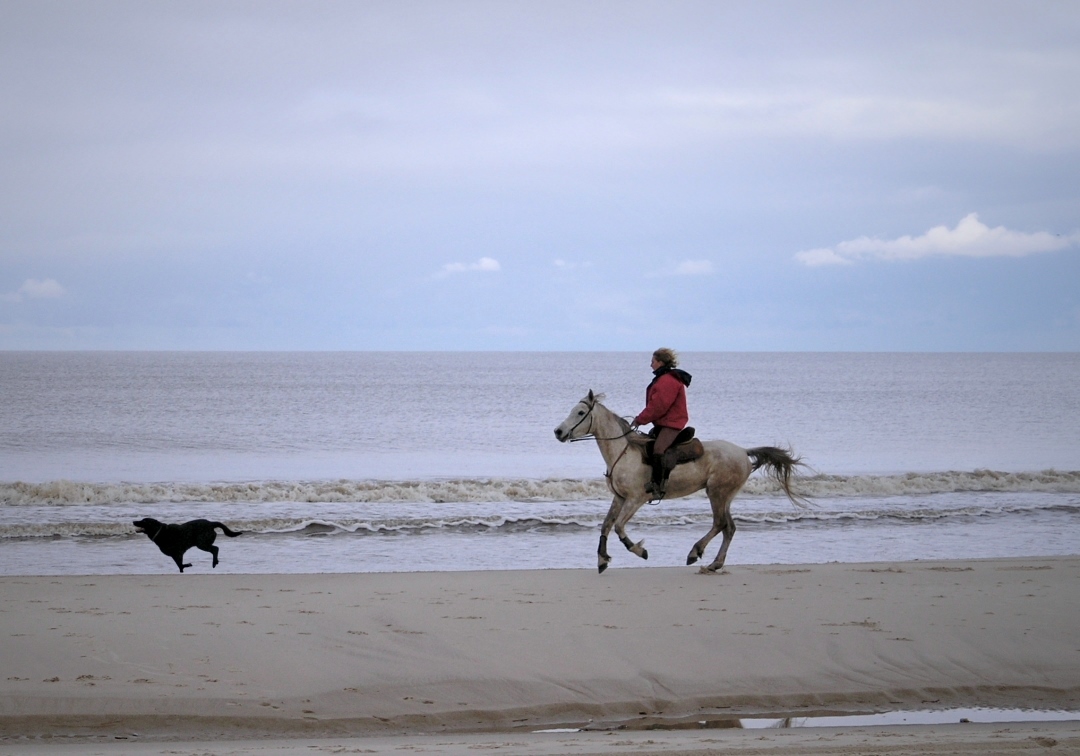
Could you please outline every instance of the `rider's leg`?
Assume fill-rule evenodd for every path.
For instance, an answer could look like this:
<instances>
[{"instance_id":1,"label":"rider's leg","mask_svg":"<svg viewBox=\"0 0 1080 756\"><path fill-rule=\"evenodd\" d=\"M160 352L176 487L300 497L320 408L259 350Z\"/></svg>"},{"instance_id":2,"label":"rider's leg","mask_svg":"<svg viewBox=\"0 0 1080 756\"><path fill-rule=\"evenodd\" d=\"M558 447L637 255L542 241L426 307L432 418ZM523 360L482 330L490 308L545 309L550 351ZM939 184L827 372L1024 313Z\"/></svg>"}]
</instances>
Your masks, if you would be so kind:
<instances>
[{"instance_id":1,"label":"rider's leg","mask_svg":"<svg viewBox=\"0 0 1080 756\"><path fill-rule=\"evenodd\" d=\"M660 427L657 433L653 448L653 453L650 460L652 467L652 479L649 492L663 497L667 477L670 472L664 464L664 455L680 432L676 428Z\"/></svg>"}]
</instances>

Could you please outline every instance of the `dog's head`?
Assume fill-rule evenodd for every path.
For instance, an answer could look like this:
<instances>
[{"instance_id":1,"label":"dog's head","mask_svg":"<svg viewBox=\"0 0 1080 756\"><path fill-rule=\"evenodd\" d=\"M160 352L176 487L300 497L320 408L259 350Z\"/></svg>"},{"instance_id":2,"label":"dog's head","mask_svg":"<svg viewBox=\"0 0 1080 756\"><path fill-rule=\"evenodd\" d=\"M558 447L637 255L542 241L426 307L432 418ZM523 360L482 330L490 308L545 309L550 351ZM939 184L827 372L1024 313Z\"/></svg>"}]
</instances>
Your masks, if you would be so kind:
<instances>
[{"instance_id":1,"label":"dog's head","mask_svg":"<svg viewBox=\"0 0 1080 756\"><path fill-rule=\"evenodd\" d=\"M133 521L133 524L139 532L144 533L151 534L161 528L164 524L152 518L144 518L144 519Z\"/></svg>"}]
</instances>

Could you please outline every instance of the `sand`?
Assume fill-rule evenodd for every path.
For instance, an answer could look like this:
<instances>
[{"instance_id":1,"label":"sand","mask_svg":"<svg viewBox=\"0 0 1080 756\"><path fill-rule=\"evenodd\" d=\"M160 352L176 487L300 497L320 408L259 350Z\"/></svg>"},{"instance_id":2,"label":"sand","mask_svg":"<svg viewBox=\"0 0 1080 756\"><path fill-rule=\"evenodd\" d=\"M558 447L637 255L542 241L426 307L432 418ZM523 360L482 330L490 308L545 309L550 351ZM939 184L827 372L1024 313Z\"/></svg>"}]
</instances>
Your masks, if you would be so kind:
<instances>
[{"instance_id":1,"label":"sand","mask_svg":"<svg viewBox=\"0 0 1080 756\"><path fill-rule=\"evenodd\" d=\"M0 752L41 753L474 753L479 749L519 753L1028 753L1043 750L1080 753L1080 722L776 729L736 729L741 717L810 717L830 713L984 707L1080 710L1080 557L999 560L731 567L721 575L700 576L691 568L532 571L305 575L180 574L164 576L0 577Z\"/></svg>"}]
</instances>

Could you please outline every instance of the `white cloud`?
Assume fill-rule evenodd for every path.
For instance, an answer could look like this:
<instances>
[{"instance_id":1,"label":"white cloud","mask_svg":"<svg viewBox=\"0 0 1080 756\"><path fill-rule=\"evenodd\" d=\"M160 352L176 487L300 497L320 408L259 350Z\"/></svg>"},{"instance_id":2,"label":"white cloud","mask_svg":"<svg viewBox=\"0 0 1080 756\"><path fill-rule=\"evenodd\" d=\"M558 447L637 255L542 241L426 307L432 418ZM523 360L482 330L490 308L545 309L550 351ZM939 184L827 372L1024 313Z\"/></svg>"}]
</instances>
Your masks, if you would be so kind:
<instances>
[{"instance_id":1,"label":"white cloud","mask_svg":"<svg viewBox=\"0 0 1080 756\"><path fill-rule=\"evenodd\" d=\"M828 248L818 248L800 252L795 255L796 259L808 266L813 267L825 265L840 265L851 264L852 261L843 257L832 249Z\"/></svg>"},{"instance_id":2,"label":"white cloud","mask_svg":"<svg viewBox=\"0 0 1080 756\"><path fill-rule=\"evenodd\" d=\"M673 271L673 275L684 275L688 276L711 275L713 272L713 266L710 260L686 260L678 264Z\"/></svg>"},{"instance_id":3,"label":"white cloud","mask_svg":"<svg viewBox=\"0 0 1080 756\"><path fill-rule=\"evenodd\" d=\"M708 260L684 260L672 265L669 262L668 267L660 269L656 269L644 275L648 278L663 278L677 276L706 276L714 274L714 267L712 262Z\"/></svg>"},{"instance_id":4,"label":"white cloud","mask_svg":"<svg viewBox=\"0 0 1080 756\"><path fill-rule=\"evenodd\" d=\"M952 230L943 225L934 227L919 237L905 236L892 240L864 237L842 242L830 248L819 248L798 252L794 258L808 266L849 264L861 259L898 260L912 260L935 255L975 257L1018 257L1059 250L1080 242L1080 233L1063 236L1045 232L1029 233L1009 230L1003 226L990 228L979 220L977 213L969 213Z\"/></svg>"},{"instance_id":5,"label":"white cloud","mask_svg":"<svg viewBox=\"0 0 1080 756\"><path fill-rule=\"evenodd\" d=\"M48 278L43 280L33 279L27 279L16 292L3 295L4 300L17 302L26 299L53 299L61 297L66 293L65 288L54 279Z\"/></svg>"},{"instance_id":6,"label":"white cloud","mask_svg":"<svg viewBox=\"0 0 1080 756\"><path fill-rule=\"evenodd\" d=\"M1023 105L1022 96L987 96L983 93L967 92L960 96L950 92L928 93L919 97L882 93L861 95L840 89L829 91L772 91L748 93L728 90L675 90L657 93L654 98L654 112L689 115L697 127L711 133L728 136L823 137L842 139L896 139L911 138L983 140L1008 143L1031 142L1043 146L1076 143L1066 130L1069 119L1076 119L1076 109L1070 105L1050 115Z\"/></svg>"},{"instance_id":7,"label":"white cloud","mask_svg":"<svg viewBox=\"0 0 1080 756\"><path fill-rule=\"evenodd\" d=\"M590 262L571 262L560 258L553 261L555 267L561 270L573 270L591 267L592 263Z\"/></svg>"},{"instance_id":8,"label":"white cloud","mask_svg":"<svg viewBox=\"0 0 1080 756\"><path fill-rule=\"evenodd\" d=\"M440 274L444 276L452 274L474 271L485 272L496 272L501 270L501 264L496 260L489 257L483 257L472 263L462 263L460 262L448 263L443 266Z\"/></svg>"}]
</instances>

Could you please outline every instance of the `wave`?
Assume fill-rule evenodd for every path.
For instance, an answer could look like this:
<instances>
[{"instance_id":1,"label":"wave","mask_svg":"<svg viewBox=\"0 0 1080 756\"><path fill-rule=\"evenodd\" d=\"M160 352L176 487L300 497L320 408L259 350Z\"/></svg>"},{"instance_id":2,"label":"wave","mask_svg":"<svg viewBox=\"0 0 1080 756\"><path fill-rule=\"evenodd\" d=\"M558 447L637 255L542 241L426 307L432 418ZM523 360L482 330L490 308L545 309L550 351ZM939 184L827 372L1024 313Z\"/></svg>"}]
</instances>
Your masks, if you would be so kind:
<instances>
[{"instance_id":1,"label":"wave","mask_svg":"<svg viewBox=\"0 0 1080 756\"><path fill-rule=\"evenodd\" d=\"M0 506L134 503L231 502L388 503L423 503L529 501L575 501L609 497L604 479L557 479L539 480L517 479L452 479L445 480L387 481L357 480L317 481L265 481L230 483L88 483L61 480L41 483L0 483Z\"/></svg>"},{"instance_id":2,"label":"wave","mask_svg":"<svg viewBox=\"0 0 1080 756\"><path fill-rule=\"evenodd\" d=\"M971 471L952 471L887 475L838 476L830 475L818 475L798 480L800 490L810 497L905 496L968 492L1056 493L1080 493L1080 471L1060 471L1052 469L1035 472L1004 472L982 469ZM770 480L764 480L765 484L775 491L780 489Z\"/></svg>"},{"instance_id":3,"label":"wave","mask_svg":"<svg viewBox=\"0 0 1080 756\"><path fill-rule=\"evenodd\" d=\"M61 480L40 483L0 482L0 506L51 506L130 503L239 502L378 503L565 502L609 499L610 495L605 479L522 479L480 478L468 479L393 481L357 480L313 481L271 481L204 483L165 482L159 483L90 483ZM883 475L817 475L798 478L796 485L798 491L810 498L828 498L921 495L962 492L1015 492L1080 493L1080 471L999 472L990 470L979 470ZM774 480L755 474L746 485L741 496L764 497L783 495Z\"/></svg>"},{"instance_id":4,"label":"wave","mask_svg":"<svg viewBox=\"0 0 1080 756\"><path fill-rule=\"evenodd\" d=\"M600 509L557 515L517 516L483 514L472 516L440 516L436 513L418 514L412 517L256 517L228 519L228 526L243 533L271 536L387 535L419 535L430 531L465 534L482 532L508 534L530 532L569 533L575 531L594 531L600 527L606 510ZM875 506L867 508L801 509L791 508L745 512L733 511L735 522L742 527L795 525L827 527L848 522L893 522L901 524L960 518L1056 515L1072 518L1080 516L1080 501L1063 502L1057 498L1046 505L1026 503L997 505L971 504L944 508ZM138 535L127 519L0 524L0 539L111 537L129 537ZM711 511L704 505L699 511L669 514L658 508L640 509L634 520L635 528L675 528L687 526L707 528L711 522Z\"/></svg>"}]
</instances>

